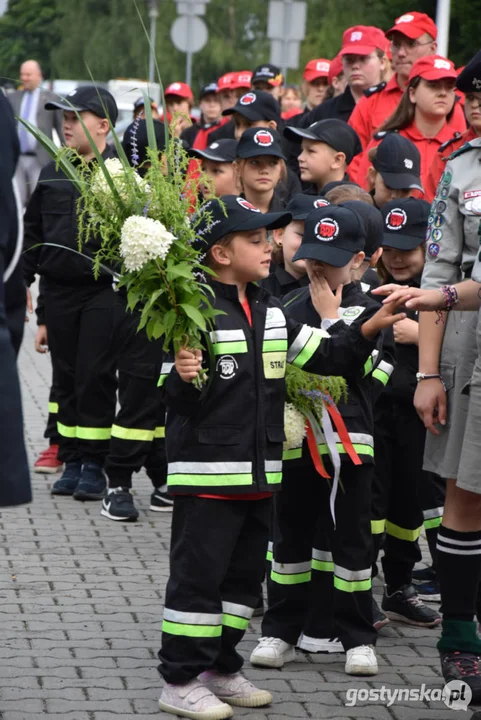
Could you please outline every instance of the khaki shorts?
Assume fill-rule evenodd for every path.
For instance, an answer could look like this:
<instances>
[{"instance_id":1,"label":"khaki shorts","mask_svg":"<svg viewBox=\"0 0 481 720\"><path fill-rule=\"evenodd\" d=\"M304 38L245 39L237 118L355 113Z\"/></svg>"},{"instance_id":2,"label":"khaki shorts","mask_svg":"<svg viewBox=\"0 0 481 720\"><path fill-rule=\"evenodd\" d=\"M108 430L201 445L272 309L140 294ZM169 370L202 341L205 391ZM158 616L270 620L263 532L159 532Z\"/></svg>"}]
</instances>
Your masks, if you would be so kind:
<instances>
[{"instance_id":1,"label":"khaki shorts","mask_svg":"<svg viewBox=\"0 0 481 720\"><path fill-rule=\"evenodd\" d=\"M478 353L469 387L469 405L460 462L457 478L457 486L471 492L481 494L481 367L481 313L479 313L476 335Z\"/></svg>"},{"instance_id":2,"label":"khaki shorts","mask_svg":"<svg viewBox=\"0 0 481 720\"><path fill-rule=\"evenodd\" d=\"M448 314L440 362L440 371L447 390L447 425L442 428L439 437L427 432L423 468L444 478L457 478L467 421L470 402L469 395L465 394L471 380L478 353L476 339L477 312L454 312Z\"/></svg>"}]
</instances>

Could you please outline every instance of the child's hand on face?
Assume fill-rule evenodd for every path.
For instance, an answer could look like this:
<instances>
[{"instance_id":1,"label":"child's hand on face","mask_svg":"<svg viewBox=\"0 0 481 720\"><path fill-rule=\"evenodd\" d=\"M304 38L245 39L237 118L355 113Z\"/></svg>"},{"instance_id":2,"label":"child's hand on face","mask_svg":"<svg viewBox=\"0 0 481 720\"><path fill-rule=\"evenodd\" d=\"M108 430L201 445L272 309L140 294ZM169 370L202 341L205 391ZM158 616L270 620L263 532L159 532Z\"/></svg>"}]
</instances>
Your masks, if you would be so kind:
<instances>
[{"instance_id":1,"label":"child's hand on face","mask_svg":"<svg viewBox=\"0 0 481 720\"><path fill-rule=\"evenodd\" d=\"M338 310L341 304L342 296L342 284L338 286L335 292L333 292L323 275L319 273L311 272L309 285L312 302L321 319L338 319Z\"/></svg>"},{"instance_id":2,"label":"child's hand on face","mask_svg":"<svg viewBox=\"0 0 481 720\"><path fill-rule=\"evenodd\" d=\"M192 351L184 348L178 351L175 358L175 367L179 375L184 382L191 382L200 374L202 359L202 352L197 349Z\"/></svg>"}]
</instances>

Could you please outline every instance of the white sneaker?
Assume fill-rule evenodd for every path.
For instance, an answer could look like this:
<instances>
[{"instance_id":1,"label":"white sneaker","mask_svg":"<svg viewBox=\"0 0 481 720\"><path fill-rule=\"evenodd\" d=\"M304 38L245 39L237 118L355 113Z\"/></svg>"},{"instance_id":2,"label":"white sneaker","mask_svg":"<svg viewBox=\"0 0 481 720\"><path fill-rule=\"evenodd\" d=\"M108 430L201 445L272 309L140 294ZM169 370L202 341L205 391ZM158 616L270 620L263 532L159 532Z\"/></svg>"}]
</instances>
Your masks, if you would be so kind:
<instances>
[{"instance_id":1,"label":"white sneaker","mask_svg":"<svg viewBox=\"0 0 481 720\"><path fill-rule=\"evenodd\" d=\"M347 657L345 665L345 672L350 675L374 675L378 673L378 665L374 647L369 645L363 645L347 650Z\"/></svg>"},{"instance_id":2,"label":"white sneaker","mask_svg":"<svg viewBox=\"0 0 481 720\"><path fill-rule=\"evenodd\" d=\"M208 671L203 673L199 676L199 680L219 699L231 705L249 708L260 707L270 704L272 701L272 696L270 692L259 689L240 673L228 674L221 674L214 671Z\"/></svg>"},{"instance_id":3,"label":"white sneaker","mask_svg":"<svg viewBox=\"0 0 481 720\"><path fill-rule=\"evenodd\" d=\"M231 707L217 698L205 685L196 678L183 685L174 685L165 683L159 702L160 709L168 713L194 720L222 720L233 717L233 712Z\"/></svg>"},{"instance_id":4,"label":"white sneaker","mask_svg":"<svg viewBox=\"0 0 481 720\"><path fill-rule=\"evenodd\" d=\"M307 636L301 633L297 645L298 648L307 652L314 653L344 653L344 649L342 644L338 638L316 638Z\"/></svg>"},{"instance_id":5,"label":"white sneaker","mask_svg":"<svg viewBox=\"0 0 481 720\"><path fill-rule=\"evenodd\" d=\"M250 662L254 665L265 667L280 668L287 662L295 660L295 647L285 642L281 638L265 637L261 637L256 648L252 652L250 658Z\"/></svg>"}]
</instances>

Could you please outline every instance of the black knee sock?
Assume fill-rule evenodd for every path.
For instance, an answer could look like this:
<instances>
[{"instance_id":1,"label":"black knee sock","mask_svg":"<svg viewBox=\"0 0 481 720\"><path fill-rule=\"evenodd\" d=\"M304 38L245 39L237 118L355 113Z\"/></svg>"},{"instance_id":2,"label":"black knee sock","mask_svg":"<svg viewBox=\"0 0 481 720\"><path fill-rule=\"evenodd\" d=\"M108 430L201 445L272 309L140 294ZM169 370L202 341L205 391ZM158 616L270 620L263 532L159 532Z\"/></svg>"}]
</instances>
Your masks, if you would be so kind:
<instances>
[{"instance_id":1,"label":"black knee sock","mask_svg":"<svg viewBox=\"0 0 481 720\"><path fill-rule=\"evenodd\" d=\"M438 532L437 551L437 572L441 590L443 621L443 631L438 647L441 651L452 650L461 650L477 652L481 649L481 642L477 638L475 624L473 620L475 612L479 577L481 569L481 531L471 532L454 531L441 525Z\"/></svg>"}]
</instances>

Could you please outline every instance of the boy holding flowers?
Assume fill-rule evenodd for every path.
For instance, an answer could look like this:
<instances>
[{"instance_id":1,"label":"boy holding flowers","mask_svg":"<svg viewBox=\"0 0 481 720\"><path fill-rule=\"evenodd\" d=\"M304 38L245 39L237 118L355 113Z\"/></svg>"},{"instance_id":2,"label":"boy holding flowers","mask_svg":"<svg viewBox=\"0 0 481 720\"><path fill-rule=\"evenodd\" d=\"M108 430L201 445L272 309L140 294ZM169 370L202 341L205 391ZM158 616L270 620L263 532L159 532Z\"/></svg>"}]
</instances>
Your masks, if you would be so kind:
<instances>
[{"instance_id":1,"label":"boy holding flowers","mask_svg":"<svg viewBox=\"0 0 481 720\"><path fill-rule=\"evenodd\" d=\"M198 388L204 357L200 350L181 349L162 369L161 383L168 414L166 434L169 490L174 496L169 580L166 592L159 671L166 682L159 703L163 711L197 720L221 720L232 716L232 706L258 707L271 703L271 693L259 689L240 674L243 661L236 648L243 636L259 597L267 545L272 494L281 487L286 361L315 374L358 375L380 340L380 331L405 316L395 315L396 303L384 307L363 324L340 327L334 338L322 338L314 329L293 320L275 298L254 283L268 277L272 250L266 231L285 226L292 220L289 213L262 213L244 199L233 195L209 201L206 215L197 228L198 248L206 253L205 262L217 275L210 284L214 294L213 305L219 311L211 337L214 358L207 383ZM315 307L327 291L315 277L309 286Z\"/></svg>"}]
</instances>

